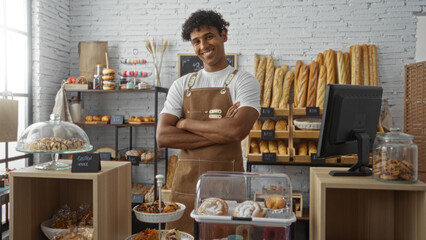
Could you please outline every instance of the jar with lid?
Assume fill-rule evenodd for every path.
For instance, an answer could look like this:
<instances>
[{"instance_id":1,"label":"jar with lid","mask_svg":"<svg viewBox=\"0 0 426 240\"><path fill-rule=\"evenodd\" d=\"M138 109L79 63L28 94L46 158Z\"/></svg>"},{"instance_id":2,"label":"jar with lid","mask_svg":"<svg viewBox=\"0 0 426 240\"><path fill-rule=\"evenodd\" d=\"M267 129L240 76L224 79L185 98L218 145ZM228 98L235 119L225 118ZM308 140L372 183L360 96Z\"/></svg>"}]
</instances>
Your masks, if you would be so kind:
<instances>
[{"instance_id":1,"label":"jar with lid","mask_svg":"<svg viewBox=\"0 0 426 240\"><path fill-rule=\"evenodd\" d=\"M103 86L102 78L102 74L103 66L105 65L99 64L96 67L97 72L94 76L93 83L93 89L96 90L102 90L102 84Z\"/></svg>"},{"instance_id":2,"label":"jar with lid","mask_svg":"<svg viewBox=\"0 0 426 240\"><path fill-rule=\"evenodd\" d=\"M377 135L376 141L373 148L374 149L373 156L373 174L374 178L380 181L398 183L415 183L418 179L418 147L413 141L414 137L408 134L402 133L399 128L391 128L389 133L381 134Z\"/></svg>"},{"instance_id":3,"label":"jar with lid","mask_svg":"<svg viewBox=\"0 0 426 240\"><path fill-rule=\"evenodd\" d=\"M76 123L80 121L81 119L81 109L82 111L81 105L81 101L77 96L73 96L69 101L70 103L70 107L69 105L71 117L73 122Z\"/></svg>"}]
</instances>

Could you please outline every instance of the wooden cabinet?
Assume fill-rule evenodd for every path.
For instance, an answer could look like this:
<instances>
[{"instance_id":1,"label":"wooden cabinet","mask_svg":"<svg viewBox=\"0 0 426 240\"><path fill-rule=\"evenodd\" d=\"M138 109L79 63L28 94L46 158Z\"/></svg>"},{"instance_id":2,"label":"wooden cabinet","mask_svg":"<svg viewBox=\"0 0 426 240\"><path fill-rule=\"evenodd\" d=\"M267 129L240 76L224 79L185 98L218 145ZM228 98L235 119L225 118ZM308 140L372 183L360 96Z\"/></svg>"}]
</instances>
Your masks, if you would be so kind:
<instances>
[{"instance_id":1,"label":"wooden cabinet","mask_svg":"<svg viewBox=\"0 0 426 240\"><path fill-rule=\"evenodd\" d=\"M131 162L117 162L101 161L102 170L97 173L71 173L70 169L59 171L36 170L33 166L12 172L10 176L10 201L11 205L10 230L10 238L15 240L26 239L46 239L39 226L43 221L51 218L55 211L65 204L76 210L81 204L87 203L93 206L95 240L111 240L124 239L131 235ZM64 162L71 163L71 161L64 160Z\"/></svg>"},{"instance_id":2,"label":"wooden cabinet","mask_svg":"<svg viewBox=\"0 0 426 240\"><path fill-rule=\"evenodd\" d=\"M334 177L329 175L330 168L321 168L315 167L310 169L310 239L321 240L347 239L372 240L378 239L395 240L400 239L421 240L426 239L426 184L420 181L414 184L395 184L376 181L371 176L363 177Z\"/></svg>"}]
</instances>

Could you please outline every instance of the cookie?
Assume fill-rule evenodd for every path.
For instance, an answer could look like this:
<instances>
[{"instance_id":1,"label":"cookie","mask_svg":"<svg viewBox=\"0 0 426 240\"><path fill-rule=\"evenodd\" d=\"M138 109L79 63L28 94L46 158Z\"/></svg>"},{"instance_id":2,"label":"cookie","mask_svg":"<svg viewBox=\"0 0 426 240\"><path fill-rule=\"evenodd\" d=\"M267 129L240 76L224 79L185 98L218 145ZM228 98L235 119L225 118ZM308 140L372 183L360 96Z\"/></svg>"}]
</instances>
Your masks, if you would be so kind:
<instances>
[{"instance_id":1,"label":"cookie","mask_svg":"<svg viewBox=\"0 0 426 240\"><path fill-rule=\"evenodd\" d=\"M408 173L414 173L414 168L413 164L405 160L402 160L400 163L401 172Z\"/></svg>"},{"instance_id":2,"label":"cookie","mask_svg":"<svg viewBox=\"0 0 426 240\"><path fill-rule=\"evenodd\" d=\"M397 176L391 175L387 175L383 174L379 176L381 179L388 180L397 180L398 178L398 174Z\"/></svg>"},{"instance_id":3,"label":"cookie","mask_svg":"<svg viewBox=\"0 0 426 240\"><path fill-rule=\"evenodd\" d=\"M399 176L400 178L408 181L413 181L414 179L414 175L409 173L401 173Z\"/></svg>"}]
</instances>

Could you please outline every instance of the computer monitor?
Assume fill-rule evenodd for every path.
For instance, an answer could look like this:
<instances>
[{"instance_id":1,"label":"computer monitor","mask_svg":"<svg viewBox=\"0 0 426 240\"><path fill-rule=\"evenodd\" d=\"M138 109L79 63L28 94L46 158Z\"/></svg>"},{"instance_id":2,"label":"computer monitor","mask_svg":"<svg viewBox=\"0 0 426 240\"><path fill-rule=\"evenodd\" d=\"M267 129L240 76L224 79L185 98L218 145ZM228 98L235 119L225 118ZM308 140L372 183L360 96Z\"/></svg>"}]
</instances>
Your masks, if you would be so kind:
<instances>
[{"instance_id":1,"label":"computer monitor","mask_svg":"<svg viewBox=\"0 0 426 240\"><path fill-rule=\"evenodd\" d=\"M319 139L318 146L318 157L322 158L334 156L353 154L358 154L358 161L347 171L331 171L329 175L338 176L367 176L372 174L370 168L368 168L369 158L369 153L371 152L378 125L383 91L382 87L372 86L344 85L332 84L328 84L326 90L325 100Z\"/></svg>"}]
</instances>

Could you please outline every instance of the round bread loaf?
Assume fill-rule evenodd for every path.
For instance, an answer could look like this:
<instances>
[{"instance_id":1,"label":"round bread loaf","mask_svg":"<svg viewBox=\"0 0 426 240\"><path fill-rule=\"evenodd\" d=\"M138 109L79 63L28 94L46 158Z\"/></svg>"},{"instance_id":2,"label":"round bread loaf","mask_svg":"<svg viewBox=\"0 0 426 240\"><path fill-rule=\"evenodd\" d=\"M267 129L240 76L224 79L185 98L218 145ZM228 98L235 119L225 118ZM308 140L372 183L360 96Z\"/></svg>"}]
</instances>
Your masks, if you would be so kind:
<instances>
[{"instance_id":1,"label":"round bread loaf","mask_svg":"<svg viewBox=\"0 0 426 240\"><path fill-rule=\"evenodd\" d=\"M233 213L233 216L236 217L265 217L266 213L266 210L257 202L248 200L248 201L243 202L236 207Z\"/></svg>"},{"instance_id":2,"label":"round bread loaf","mask_svg":"<svg viewBox=\"0 0 426 240\"><path fill-rule=\"evenodd\" d=\"M265 202L265 206L270 209L281 209L285 207L286 203L282 196L271 196L270 198L269 196Z\"/></svg>"},{"instance_id":3,"label":"round bread loaf","mask_svg":"<svg viewBox=\"0 0 426 240\"><path fill-rule=\"evenodd\" d=\"M219 198L206 198L208 199L204 199L202 203L199 207L197 211L198 216L199 215L207 215L214 216L227 215L228 211L228 207L227 203L223 200Z\"/></svg>"}]
</instances>

